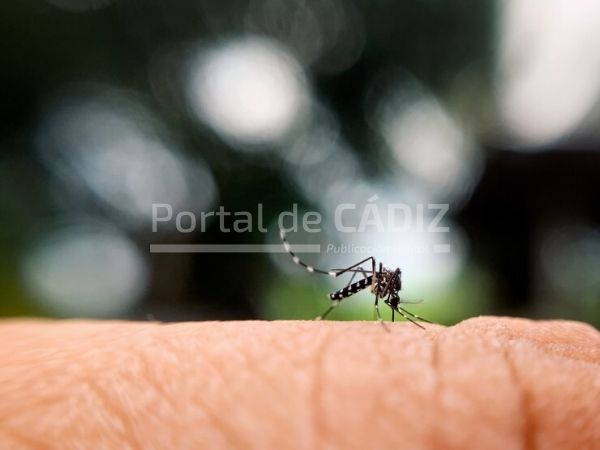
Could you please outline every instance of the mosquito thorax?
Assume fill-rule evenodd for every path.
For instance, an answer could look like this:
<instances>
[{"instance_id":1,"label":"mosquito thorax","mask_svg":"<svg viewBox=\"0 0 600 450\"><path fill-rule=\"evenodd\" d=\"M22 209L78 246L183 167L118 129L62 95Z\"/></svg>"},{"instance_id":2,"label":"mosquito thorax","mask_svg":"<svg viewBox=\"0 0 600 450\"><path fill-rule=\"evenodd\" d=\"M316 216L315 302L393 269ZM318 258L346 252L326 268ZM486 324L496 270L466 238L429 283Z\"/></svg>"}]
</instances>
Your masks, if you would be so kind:
<instances>
[{"instance_id":1,"label":"mosquito thorax","mask_svg":"<svg viewBox=\"0 0 600 450\"><path fill-rule=\"evenodd\" d=\"M374 281L372 287L372 292L384 293L385 292L397 292L400 290L401 286L399 278L399 268L393 271L386 268L382 268L381 272L376 272L374 277Z\"/></svg>"}]
</instances>

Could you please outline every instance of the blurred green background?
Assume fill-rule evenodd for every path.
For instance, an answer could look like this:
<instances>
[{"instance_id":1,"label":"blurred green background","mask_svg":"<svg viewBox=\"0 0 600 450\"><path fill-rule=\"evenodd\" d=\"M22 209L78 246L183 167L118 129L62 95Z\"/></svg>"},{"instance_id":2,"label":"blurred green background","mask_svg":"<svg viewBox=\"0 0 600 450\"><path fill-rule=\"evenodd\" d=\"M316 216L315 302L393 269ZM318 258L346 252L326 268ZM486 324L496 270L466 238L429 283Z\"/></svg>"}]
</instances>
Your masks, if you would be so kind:
<instances>
[{"instance_id":1,"label":"blurred green background","mask_svg":"<svg viewBox=\"0 0 600 450\"><path fill-rule=\"evenodd\" d=\"M327 292L344 286L344 280L328 280L301 270L284 254L150 253L149 244L277 244L276 217L293 206L323 214L322 233L289 233L293 243L373 246L376 257L387 266L403 268L403 296L426 301L409 309L434 321L450 324L476 314L497 314L583 320L600 327L600 4L592 2L544 1L347 1L337 0L241 1L26 0L1 4L0 139L0 315L178 320L312 318L328 307ZM449 233L430 233L415 229L398 232L341 233L334 227L336 206L343 203L365 204L376 194L378 205L448 203L449 211L442 223ZM171 222L152 232L153 203L169 203L175 212L248 211L254 215L260 202L268 232L222 233L214 216L203 231L180 233ZM337 307L331 319L371 319L373 312L371 295L363 293ZM301 254L309 263L325 268L342 267L371 254ZM430 249L438 243L450 243L449 253L435 253Z\"/></svg>"}]
</instances>

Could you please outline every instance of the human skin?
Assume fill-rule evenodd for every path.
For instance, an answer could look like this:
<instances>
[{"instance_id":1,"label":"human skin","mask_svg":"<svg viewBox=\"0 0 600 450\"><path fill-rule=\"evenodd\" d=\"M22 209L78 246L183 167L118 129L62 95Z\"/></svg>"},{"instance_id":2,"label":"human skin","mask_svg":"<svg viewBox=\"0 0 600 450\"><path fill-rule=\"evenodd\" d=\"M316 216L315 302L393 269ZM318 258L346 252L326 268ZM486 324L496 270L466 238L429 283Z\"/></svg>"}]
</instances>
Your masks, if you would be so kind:
<instances>
[{"instance_id":1,"label":"human skin","mask_svg":"<svg viewBox=\"0 0 600 450\"><path fill-rule=\"evenodd\" d=\"M425 332L409 323L388 324L389 332L376 322L209 322L176 324L75 321L6 321L0 324L0 448L121 449L399 449L589 449L600 448L600 333L586 324L560 321L544 322L483 316L448 327L426 324Z\"/></svg>"}]
</instances>

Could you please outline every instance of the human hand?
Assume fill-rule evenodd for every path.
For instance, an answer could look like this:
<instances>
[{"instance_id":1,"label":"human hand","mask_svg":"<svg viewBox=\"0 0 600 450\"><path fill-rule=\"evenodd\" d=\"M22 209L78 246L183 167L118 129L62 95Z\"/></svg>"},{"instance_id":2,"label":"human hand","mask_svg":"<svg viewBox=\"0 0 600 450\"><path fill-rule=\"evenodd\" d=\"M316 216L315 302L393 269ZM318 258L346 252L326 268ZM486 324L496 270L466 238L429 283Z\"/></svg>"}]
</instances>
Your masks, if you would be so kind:
<instances>
[{"instance_id":1,"label":"human hand","mask_svg":"<svg viewBox=\"0 0 600 450\"><path fill-rule=\"evenodd\" d=\"M208 322L175 324L71 321L5 321L0 327L0 449L26 448L94 449L99 448L188 449L232 448L265 449L340 448L373 449L398 448L500 449L521 448L562 449L600 448L600 333L588 325L572 322L543 322L483 316L448 328L429 324L425 332L409 323L388 324L389 334L376 322Z\"/></svg>"}]
</instances>

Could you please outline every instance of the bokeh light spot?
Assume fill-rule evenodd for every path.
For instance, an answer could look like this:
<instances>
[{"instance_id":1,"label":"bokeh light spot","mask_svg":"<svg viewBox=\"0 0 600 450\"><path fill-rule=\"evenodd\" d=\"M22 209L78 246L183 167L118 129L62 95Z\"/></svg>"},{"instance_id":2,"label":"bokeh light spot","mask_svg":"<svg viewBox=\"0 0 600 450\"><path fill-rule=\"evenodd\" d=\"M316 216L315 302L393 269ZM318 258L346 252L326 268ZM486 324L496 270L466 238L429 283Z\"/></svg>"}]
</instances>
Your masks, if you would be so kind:
<instances>
[{"instance_id":1,"label":"bokeh light spot","mask_svg":"<svg viewBox=\"0 0 600 450\"><path fill-rule=\"evenodd\" d=\"M34 297L47 309L62 316L106 317L125 313L140 299L146 288L149 275L146 264L139 251L127 237L111 228L99 226L76 226L51 233L38 242L25 256L23 264L23 276Z\"/></svg>"},{"instance_id":2,"label":"bokeh light spot","mask_svg":"<svg viewBox=\"0 0 600 450\"><path fill-rule=\"evenodd\" d=\"M50 106L42 121L38 135L38 148L43 160L63 184L62 192L74 192L81 197L82 192L89 191L119 219L128 226L147 228L151 226L152 203L170 203L174 210L188 210L197 211L209 206L217 196L216 187L211 172L199 158L191 159L178 152L158 133L160 128L143 106L123 92L95 87L83 93L69 93ZM68 206L73 207L72 201Z\"/></svg>"},{"instance_id":3,"label":"bokeh light spot","mask_svg":"<svg viewBox=\"0 0 600 450\"><path fill-rule=\"evenodd\" d=\"M389 86L373 88L371 97L376 97L373 114L373 122L389 148L401 172L412 176L413 183L429 198L456 202L463 201L471 191L479 176L481 163L481 158L470 136L446 110L439 101L415 80L407 77L388 82Z\"/></svg>"},{"instance_id":4,"label":"bokeh light spot","mask_svg":"<svg viewBox=\"0 0 600 450\"><path fill-rule=\"evenodd\" d=\"M200 54L197 60L192 66L189 80L188 93L191 104L198 117L210 126L225 139L244 144L267 144L276 143L285 137L306 110L307 97L306 86L300 66L290 53L274 41L256 37L233 40Z\"/></svg>"},{"instance_id":5,"label":"bokeh light spot","mask_svg":"<svg viewBox=\"0 0 600 450\"><path fill-rule=\"evenodd\" d=\"M600 69L600 2L586 0L575 3L568 0L548 0L526 1L512 0L502 3L503 11L501 25L498 79L498 100L501 114L508 131L518 140L529 145L521 148L531 151L574 133L598 101L600 93L600 79L597 74Z\"/></svg>"}]
</instances>

